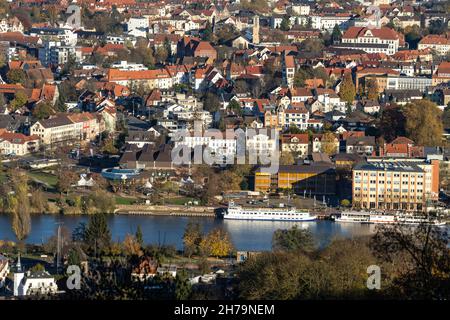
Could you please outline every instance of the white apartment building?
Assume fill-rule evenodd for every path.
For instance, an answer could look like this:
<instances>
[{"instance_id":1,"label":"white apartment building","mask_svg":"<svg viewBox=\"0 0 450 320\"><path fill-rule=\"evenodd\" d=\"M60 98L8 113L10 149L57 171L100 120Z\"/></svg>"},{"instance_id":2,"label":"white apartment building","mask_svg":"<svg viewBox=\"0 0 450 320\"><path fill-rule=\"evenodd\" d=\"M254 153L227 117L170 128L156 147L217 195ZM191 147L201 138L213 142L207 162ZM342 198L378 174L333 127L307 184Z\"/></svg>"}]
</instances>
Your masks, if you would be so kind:
<instances>
[{"instance_id":1,"label":"white apartment building","mask_svg":"<svg viewBox=\"0 0 450 320\"><path fill-rule=\"evenodd\" d=\"M305 3L293 3L291 7L292 13L296 15L304 16L308 16L310 13L310 5Z\"/></svg>"},{"instance_id":2,"label":"white apartment building","mask_svg":"<svg viewBox=\"0 0 450 320\"><path fill-rule=\"evenodd\" d=\"M149 27L149 19L144 17L132 17L126 22L127 30L128 31L130 31L136 29L148 29Z\"/></svg>"},{"instance_id":3,"label":"white apartment building","mask_svg":"<svg viewBox=\"0 0 450 320\"><path fill-rule=\"evenodd\" d=\"M43 66L56 65L61 65L66 64L71 56L77 61L81 61L82 57L81 55L81 51L77 50L77 48L73 46L63 46L60 41L49 41L45 43L43 48L39 48L38 55L40 61Z\"/></svg>"},{"instance_id":4,"label":"white apartment building","mask_svg":"<svg viewBox=\"0 0 450 320\"><path fill-rule=\"evenodd\" d=\"M377 28L357 27L351 27L342 35L342 43L338 45L334 45L337 47L362 50L368 53L384 53L388 55L392 55L396 53L400 45L400 35L395 31L386 27Z\"/></svg>"},{"instance_id":5,"label":"white apartment building","mask_svg":"<svg viewBox=\"0 0 450 320\"><path fill-rule=\"evenodd\" d=\"M19 271L14 274L14 296L22 296L37 295L54 294L59 290L54 277L50 275L47 271L43 271L33 272L29 271L26 273Z\"/></svg>"},{"instance_id":6,"label":"white apartment building","mask_svg":"<svg viewBox=\"0 0 450 320\"><path fill-rule=\"evenodd\" d=\"M325 30L331 32L336 25L342 30L348 28L350 20L351 20L352 16L351 14L335 14L331 15L325 14L319 15L314 15L307 17L311 19L311 24L313 29ZM303 20L301 21L305 24Z\"/></svg>"},{"instance_id":7,"label":"white apartment building","mask_svg":"<svg viewBox=\"0 0 450 320\"><path fill-rule=\"evenodd\" d=\"M59 41L62 45L67 46L75 46L77 43L77 33L73 32L71 29L67 28L31 28L30 33L31 36L38 37L45 41Z\"/></svg>"},{"instance_id":8,"label":"white apartment building","mask_svg":"<svg viewBox=\"0 0 450 320\"><path fill-rule=\"evenodd\" d=\"M214 137L203 134L199 136L188 132L184 130L184 134L180 137L179 141L175 141L175 148L185 146L193 150L199 146L208 148L212 154L219 155L226 157L235 157L237 150L237 142L233 134L233 138L227 138L225 132L222 133L222 137Z\"/></svg>"},{"instance_id":9,"label":"white apartment building","mask_svg":"<svg viewBox=\"0 0 450 320\"><path fill-rule=\"evenodd\" d=\"M440 35L428 35L423 38L422 38L418 44L418 49L421 50L428 48L434 50L438 55L445 56L446 54L450 52L450 39Z\"/></svg>"},{"instance_id":10,"label":"white apartment building","mask_svg":"<svg viewBox=\"0 0 450 320\"><path fill-rule=\"evenodd\" d=\"M35 152L39 151L39 136L27 136L23 134L19 133L6 132L0 135L0 154L4 155L8 155L23 156Z\"/></svg>"},{"instance_id":11,"label":"white apartment building","mask_svg":"<svg viewBox=\"0 0 450 320\"><path fill-rule=\"evenodd\" d=\"M422 92L426 91L428 87L432 86L432 79L424 77L415 77L399 76L395 77L389 76L387 79L386 89L391 90L418 90Z\"/></svg>"},{"instance_id":12,"label":"white apartment building","mask_svg":"<svg viewBox=\"0 0 450 320\"><path fill-rule=\"evenodd\" d=\"M293 109L288 109L284 110L285 120L284 124L287 127L294 125L298 128L302 130L306 130L308 128L309 112L305 109L307 108L291 108Z\"/></svg>"},{"instance_id":13,"label":"white apartment building","mask_svg":"<svg viewBox=\"0 0 450 320\"><path fill-rule=\"evenodd\" d=\"M147 70L149 69L142 64L135 63L131 63L126 61L121 61L116 63L111 64L111 68L117 69L125 71L131 70L132 71Z\"/></svg>"},{"instance_id":14,"label":"white apartment building","mask_svg":"<svg viewBox=\"0 0 450 320\"><path fill-rule=\"evenodd\" d=\"M10 271L8 258L0 254L0 289L4 287L6 279Z\"/></svg>"}]
</instances>

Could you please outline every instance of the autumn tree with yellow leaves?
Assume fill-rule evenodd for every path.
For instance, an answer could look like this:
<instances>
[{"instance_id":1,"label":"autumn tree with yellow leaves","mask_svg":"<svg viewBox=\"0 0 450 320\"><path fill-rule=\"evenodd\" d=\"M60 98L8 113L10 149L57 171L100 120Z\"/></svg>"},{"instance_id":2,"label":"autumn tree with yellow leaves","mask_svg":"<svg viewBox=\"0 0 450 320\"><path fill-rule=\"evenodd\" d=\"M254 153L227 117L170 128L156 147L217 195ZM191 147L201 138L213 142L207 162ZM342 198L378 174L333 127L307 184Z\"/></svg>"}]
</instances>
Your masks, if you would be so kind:
<instances>
[{"instance_id":1,"label":"autumn tree with yellow leaves","mask_svg":"<svg viewBox=\"0 0 450 320\"><path fill-rule=\"evenodd\" d=\"M206 256L212 256L221 257L229 255L233 250L234 248L228 233L217 228L212 230L201 240L199 248L201 253Z\"/></svg>"}]
</instances>

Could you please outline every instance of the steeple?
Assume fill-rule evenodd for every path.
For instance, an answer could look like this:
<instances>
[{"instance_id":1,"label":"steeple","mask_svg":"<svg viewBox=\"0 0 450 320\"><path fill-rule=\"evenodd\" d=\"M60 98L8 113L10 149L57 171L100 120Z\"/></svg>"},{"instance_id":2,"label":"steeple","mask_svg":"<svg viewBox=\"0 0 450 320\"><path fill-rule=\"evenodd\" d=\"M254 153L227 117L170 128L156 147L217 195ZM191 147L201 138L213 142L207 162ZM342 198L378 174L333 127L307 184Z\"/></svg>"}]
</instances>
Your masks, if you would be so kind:
<instances>
[{"instance_id":1,"label":"steeple","mask_svg":"<svg viewBox=\"0 0 450 320\"><path fill-rule=\"evenodd\" d=\"M16 263L17 272L22 272L22 269L20 256L20 252L19 252L18 256L17 265Z\"/></svg>"}]
</instances>

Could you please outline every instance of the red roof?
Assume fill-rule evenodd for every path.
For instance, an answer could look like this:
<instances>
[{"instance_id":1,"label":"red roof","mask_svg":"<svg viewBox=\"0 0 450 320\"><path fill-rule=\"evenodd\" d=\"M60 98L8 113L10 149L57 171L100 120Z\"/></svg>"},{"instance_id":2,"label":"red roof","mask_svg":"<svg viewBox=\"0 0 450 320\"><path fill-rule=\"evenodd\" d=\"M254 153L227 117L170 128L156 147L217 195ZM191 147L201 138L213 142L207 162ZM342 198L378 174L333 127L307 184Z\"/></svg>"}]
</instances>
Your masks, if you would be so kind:
<instances>
[{"instance_id":1,"label":"red roof","mask_svg":"<svg viewBox=\"0 0 450 320\"><path fill-rule=\"evenodd\" d=\"M394 30L386 27L376 28L358 27L353 26L348 29L341 38L353 39L361 37L370 36L371 33L373 37L377 37L381 39L388 40L395 40L400 39L399 34Z\"/></svg>"},{"instance_id":2,"label":"red roof","mask_svg":"<svg viewBox=\"0 0 450 320\"><path fill-rule=\"evenodd\" d=\"M283 134L281 137L281 142L284 143L290 143L293 138L297 138L299 140L298 143L299 144L308 144L309 142L309 136L306 132L305 134Z\"/></svg>"}]
</instances>

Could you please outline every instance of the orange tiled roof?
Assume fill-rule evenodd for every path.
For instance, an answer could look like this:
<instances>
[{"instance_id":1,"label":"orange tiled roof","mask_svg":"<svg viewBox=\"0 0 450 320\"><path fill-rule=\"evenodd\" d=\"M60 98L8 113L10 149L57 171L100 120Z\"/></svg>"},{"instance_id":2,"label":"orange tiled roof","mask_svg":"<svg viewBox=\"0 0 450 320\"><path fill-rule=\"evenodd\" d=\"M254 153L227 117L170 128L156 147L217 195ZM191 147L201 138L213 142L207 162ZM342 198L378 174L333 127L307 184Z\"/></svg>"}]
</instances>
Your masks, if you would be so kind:
<instances>
[{"instance_id":1,"label":"orange tiled roof","mask_svg":"<svg viewBox=\"0 0 450 320\"><path fill-rule=\"evenodd\" d=\"M170 78L169 72L165 69L146 70L132 71L127 71L116 69L108 69L107 76L107 80L110 81L133 80L140 80L164 78Z\"/></svg>"}]
</instances>

